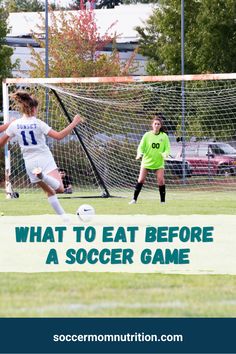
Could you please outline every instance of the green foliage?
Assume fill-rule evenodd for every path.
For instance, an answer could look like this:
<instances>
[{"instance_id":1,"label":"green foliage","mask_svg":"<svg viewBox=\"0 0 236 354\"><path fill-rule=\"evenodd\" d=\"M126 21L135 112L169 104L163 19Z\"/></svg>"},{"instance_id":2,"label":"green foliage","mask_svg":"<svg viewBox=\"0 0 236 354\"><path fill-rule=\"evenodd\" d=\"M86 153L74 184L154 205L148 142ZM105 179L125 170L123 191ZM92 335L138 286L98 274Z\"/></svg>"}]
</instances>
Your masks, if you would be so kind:
<instances>
[{"instance_id":1,"label":"green foliage","mask_svg":"<svg viewBox=\"0 0 236 354\"><path fill-rule=\"evenodd\" d=\"M5 38L7 34L9 31L7 25L7 20L8 14L1 5L1 0L0 1L0 112L2 109L2 80L10 74L9 67L10 56L11 56L13 52L11 48L5 45ZM3 149L0 149L0 183L4 178L4 158Z\"/></svg>"},{"instance_id":2,"label":"green foliage","mask_svg":"<svg viewBox=\"0 0 236 354\"><path fill-rule=\"evenodd\" d=\"M13 69L18 67L19 62L17 61L14 63L11 62L11 57L13 53L13 49L10 47L6 45L6 41L5 39L7 35L9 32L8 24L7 23L8 13L5 9L5 8L1 6L1 0L0 2L0 112L2 109L2 81L4 78L11 77L12 75L12 71Z\"/></svg>"},{"instance_id":3,"label":"green foliage","mask_svg":"<svg viewBox=\"0 0 236 354\"><path fill-rule=\"evenodd\" d=\"M2 0L0 0L0 45L4 44L5 42L5 38L9 31L7 23L8 13L1 4L2 2Z\"/></svg>"},{"instance_id":4,"label":"green foliage","mask_svg":"<svg viewBox=\"0 0 236 354\"><path fill-rule=\"evenodd\" d=\"M235 40L236 36L236 2L233 0L210 0L212 1L202 0L200 8L196 19L199 24L199 31L195 29L196 39L196 43L198 50L189 54L190 58L194 62L198 72L236 72L236 63L235 59L236 53L236 44Z\"/></svg>"},{"instance_id":5,"label":"green foliage","mask_svg":"<svg viewBox=\"0 0 236 354\"><path fill-rule=\"evenodd\" d=\"M18 66L19 61L16 61L13 65L11 62L11 57L13 53L13 48L7 45L1 45L0 48L0 73L1 79L12 76L11 71Z\"/></svg>"},{"instance_id":6,"label":"green foliage","mask_svg":"<svg viewBox=\"0 0 236 354\"><path fill-rule=\"evenodd\" d=\"M235 40L236 32L236 4L234 0L200 0L194 0L190 1L185 1L185 6L184 10L185 18L185 74L213 72L236 72L236 63L235 59L236 51L236 44ZM153 75L164 74L181 74L181 2L178 0L160 0L152 14L143 27L136 27L141 38L140 43L140 52L144 55L148 57L148 64L147 69L149 74Z\"/></svg>"},{"instance_id":7,"label":"green foliage","mask_svg":"<svg viewBox=\"0 0 236 354\"><path fill-rule=\"evenodd\" d=\"M44 5L44 1L38 0L6 0L5 3L6 9L7 7L8 12L35 12L44 11L45 7Z\"/></svg>"},{"instance_id":8,"label":"green foliage","mask_svg":"<svg viewBox=\"0 0 236 354\"><path fill-rule=\"evenodd\" d=\"M235 40L236 36L236 4L234 0L194 0L190 1L185 1L184 16L185 32L185 74L236 72L236 44ZM174 75L181 74L181 1L177 0L160 0L152 14L143 27L138 27L137 30L141 38L139 51L148 58L147 71L149 75ZM193 101L186 107L186 132L190 137L193 133L197 137L210 136L219 139L225 139L232 138L231 132L235 130L235 122L229 117L231 126L228 130L228 135L222 127L217 127L213 120L206 120L205 117L210 114L212 118L217 114L216 110L214 97L211 97L209 92L205 109L201 110ZM176 116L178 122L177 131L181 132L181 118ZM192 89L205 83L196 83L192 85ZM227 116L225 113L225 120Z\"/></svg>"}]
</instances>

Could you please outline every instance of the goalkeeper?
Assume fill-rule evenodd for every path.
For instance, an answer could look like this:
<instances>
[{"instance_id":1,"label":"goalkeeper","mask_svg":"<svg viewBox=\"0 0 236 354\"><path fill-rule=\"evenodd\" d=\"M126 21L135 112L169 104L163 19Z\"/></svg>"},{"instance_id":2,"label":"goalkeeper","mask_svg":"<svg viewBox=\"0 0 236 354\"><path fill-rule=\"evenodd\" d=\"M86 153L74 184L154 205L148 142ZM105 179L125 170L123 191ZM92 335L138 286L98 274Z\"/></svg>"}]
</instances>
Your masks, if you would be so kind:
<instances>
[{"instance_id":1,"label":"goalkeeper","mask_svg":"<svg viewBox=\"0 0 236 354\"><path fill-rule=\"evenodd\" d=\"M37 114L38 100L32 96L27 92L21 91L17 91L10 96L22 114L22 117L12 122L6 130L4 135L0 139L0 147L5 145L8 141L10 139L14 137L17 141L21 149L23 156L27 173L30 179L31 183L36 184L41 187L48 197L48 201L56 213L61 216L64 221L69 220L57 198L56 193L63 193L64 189L58 169L51 152L48 146L47 147L45 135L57 140L60 140L69 135L74 128L84 120L78 115L76 115L71 123L66 127L60 131L54 130L41 120L35 117Z\"/></svg>"},{"instance_id":2,"label":"goalkeeper","mask_svg":"<svg viewBox=\"0 0 236 354\"><path fill-rule=\"evenodd\" d=\"M135 204L137 200L147 176L148 171L155 171L158 186L159 186L160 199L161 203L165 203L165 198L166 192L164 174L164 161L168 156L170 152L170 144L168 136L165 131L165 126L164 128L161 113L154 116L152 123L152 130L144 134L140 142L138 147L136 159L142 159L138 181L135 187L133 199L128 204Z\"/></svg>"}]
</instances>

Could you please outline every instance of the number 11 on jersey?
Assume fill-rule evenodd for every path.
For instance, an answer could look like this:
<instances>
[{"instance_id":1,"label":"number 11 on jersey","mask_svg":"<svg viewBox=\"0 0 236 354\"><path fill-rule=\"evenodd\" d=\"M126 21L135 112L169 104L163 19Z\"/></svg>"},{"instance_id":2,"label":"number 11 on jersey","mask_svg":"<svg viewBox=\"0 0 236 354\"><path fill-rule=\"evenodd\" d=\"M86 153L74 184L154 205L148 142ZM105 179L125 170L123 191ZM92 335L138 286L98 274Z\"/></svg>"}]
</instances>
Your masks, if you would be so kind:
<instances>
[{"instance_id":1,"label":"number 11 on jersey","mask_svg":"<svg viewBox=\"0 0 236 354\"><path fill-rule=\"evenodd\" d=\"M28 134L26 134L26 131L21 131L22 141L23 139L23 144L26 146L30 144L35 145L37 145L37 142L34 135L34 133L31 129L31 131L27 131Z\"/></svg>"}]
</instances>

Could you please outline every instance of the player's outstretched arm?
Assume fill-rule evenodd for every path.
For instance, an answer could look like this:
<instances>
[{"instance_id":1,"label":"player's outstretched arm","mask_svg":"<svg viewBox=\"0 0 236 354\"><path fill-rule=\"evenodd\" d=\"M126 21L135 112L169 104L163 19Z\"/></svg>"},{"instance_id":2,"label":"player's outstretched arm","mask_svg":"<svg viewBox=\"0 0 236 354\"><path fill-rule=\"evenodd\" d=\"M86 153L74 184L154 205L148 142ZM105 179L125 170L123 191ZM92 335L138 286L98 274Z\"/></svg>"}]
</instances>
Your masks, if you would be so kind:
<instances>
[{"instance_id":1,"label":"player's outstretched arm","mask_svg":"<svg viewBox=\"0 0 236 354\"><path fill-rule=\"evenodd\" d=\"M47 135L57 140L61 140L62 139L71 133L72 130L79 124L84 122L84 117L83 119L80 115L76 115L73 119L73 120L67 127L60 131L59 132L55 130L51 129L48 133Z\"/></svg>"}]
</instances>

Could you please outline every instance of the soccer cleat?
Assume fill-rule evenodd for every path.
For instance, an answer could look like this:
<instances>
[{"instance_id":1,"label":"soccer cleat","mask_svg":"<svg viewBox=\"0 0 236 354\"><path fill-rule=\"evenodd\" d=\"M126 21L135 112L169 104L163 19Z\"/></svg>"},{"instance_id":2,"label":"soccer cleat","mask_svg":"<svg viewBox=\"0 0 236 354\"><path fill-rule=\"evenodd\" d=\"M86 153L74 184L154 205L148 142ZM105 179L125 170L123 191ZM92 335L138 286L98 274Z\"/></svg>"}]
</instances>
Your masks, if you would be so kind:
<instances>
[{"instance_id":1,"label":"soccer cleat","mask_svg":"<svg viewBox=\"0 0 236 354\"><path fill-rule=\"evenodd\" d=\"M35 168L34 168L32 172L37 178L42 179L43 178L42 169L43 168L37 167Z\"/></svg>"},{"instance_id":2,"label":"soccer cleat","mask_svg":"<svg viewBox=\"0 0 236 354\"><path fill-rule=\"evenodd\" d=\"M138 202L134 199L133 199L129 202L130 206L132 204L136 204Z\"/></svg>"}]
</instances>

